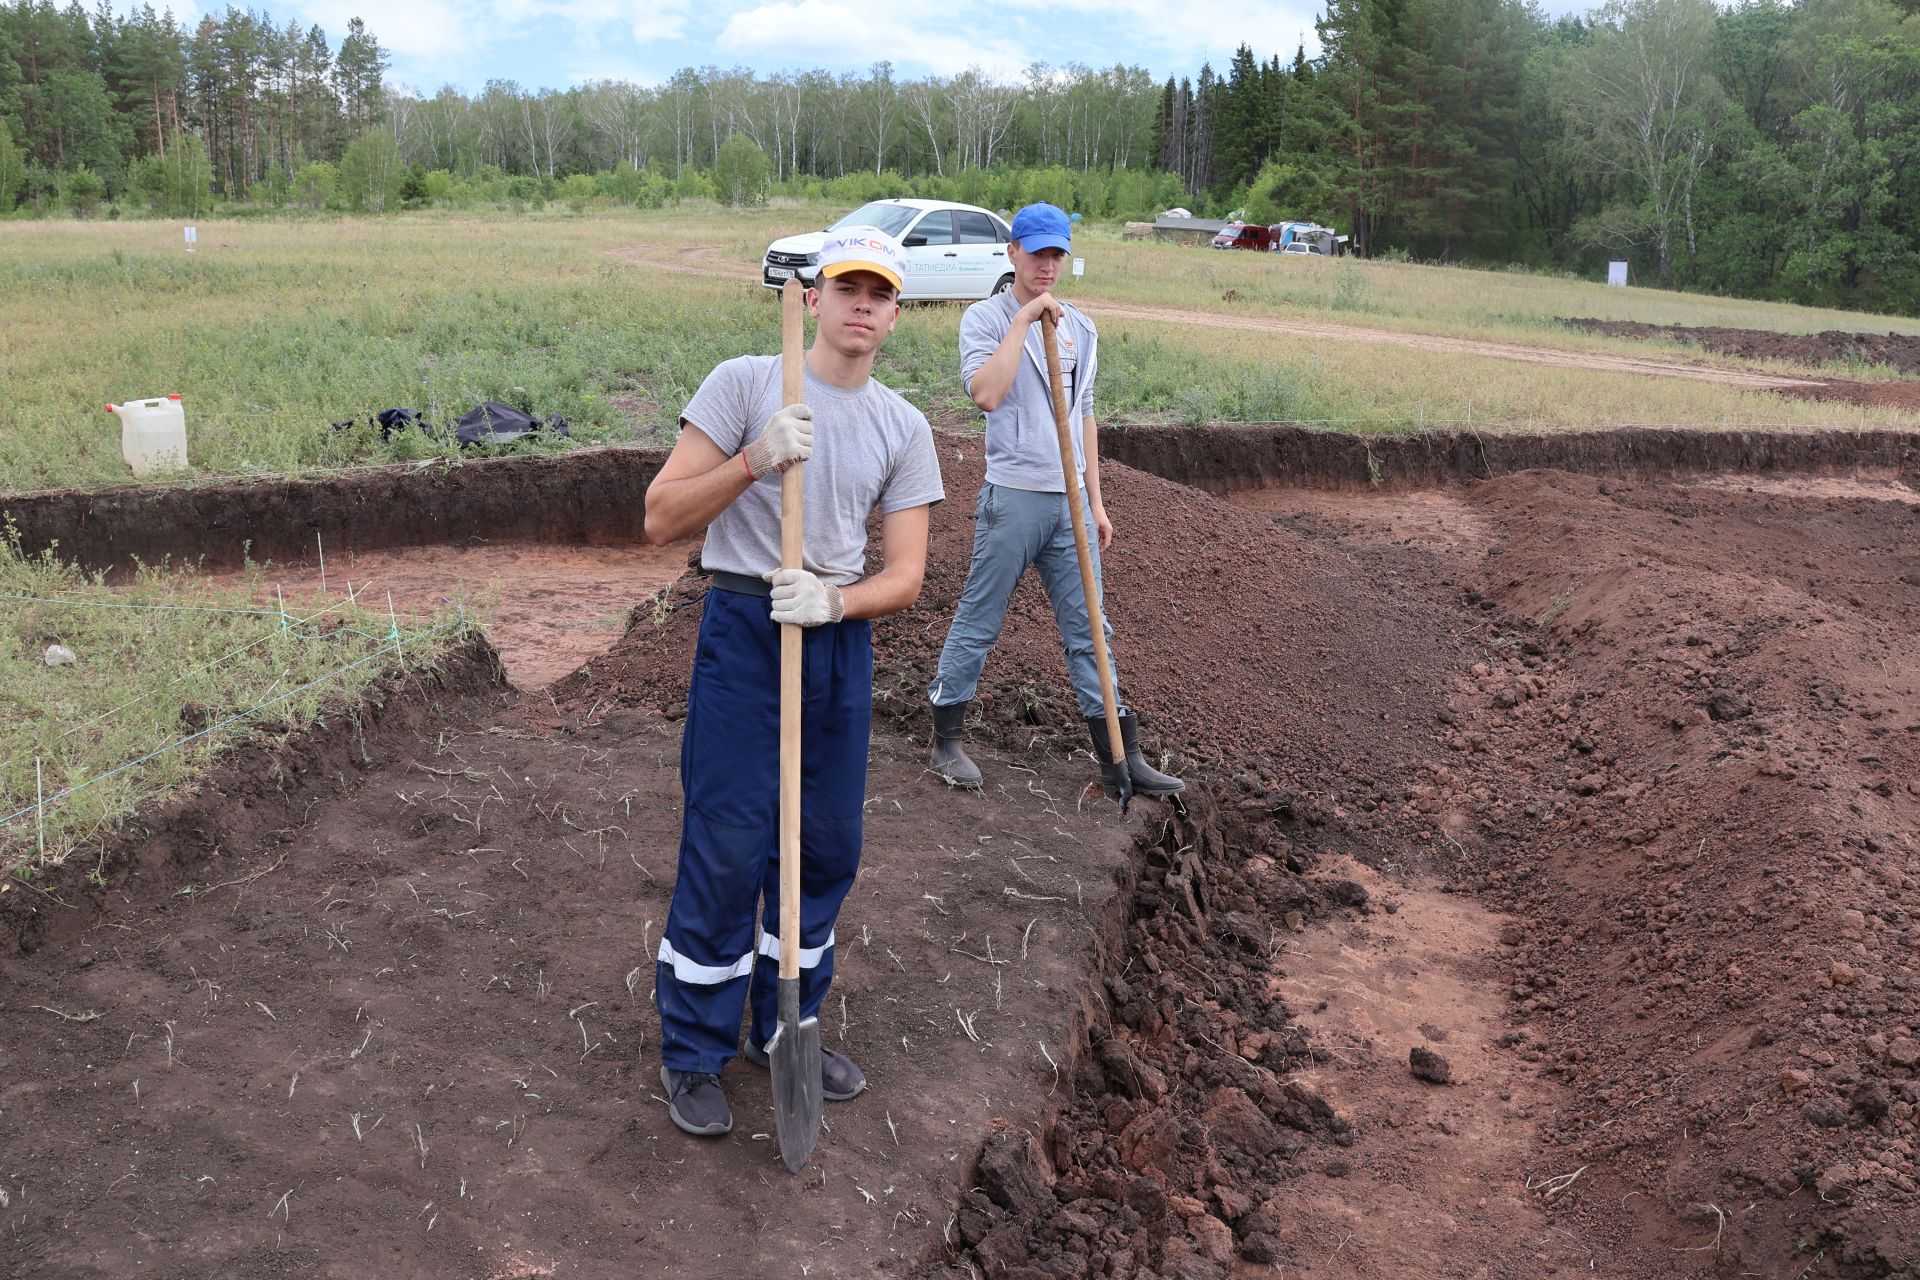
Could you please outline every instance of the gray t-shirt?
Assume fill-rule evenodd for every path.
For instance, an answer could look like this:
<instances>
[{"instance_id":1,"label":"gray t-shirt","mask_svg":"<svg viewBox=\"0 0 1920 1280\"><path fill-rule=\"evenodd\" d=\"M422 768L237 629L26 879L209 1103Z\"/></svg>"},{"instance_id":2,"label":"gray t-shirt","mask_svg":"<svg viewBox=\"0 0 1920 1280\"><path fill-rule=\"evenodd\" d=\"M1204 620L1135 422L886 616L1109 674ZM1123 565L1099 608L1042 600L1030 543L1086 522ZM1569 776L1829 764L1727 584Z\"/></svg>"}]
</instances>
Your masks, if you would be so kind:
<instances>
[{"instance_id":1,"label":"gray t-shirt","mask_svg":"<svg viewBox=\"0 0 1920 1280\"><path fill-rule=\"evenodd\" d=\"M986 481L992 484L1032 491L1060 493L1064 491L1063 471L1046 365L1043 330L1038 322L1027 329L1024 356L1004 401L986 417ZM1059 327L1059 353L1068 404L1076 474L1085 475L1083 420L1093 414L1093 387L1097 366L1097 334L1091 321L1071 305L1066 305L1066 321ZM959 333L962 379L969 391L979 369L991 358L1008 332L1020 307L1011 290L971 305L963 315Z\"/></svg>"},{"instance_id":2,"label":"gray t-shirt","mask_svg":"<svg viewBox=\"0 0 1920 1280\"><path fill-rule=\"evenodd\" d=\"M865 577L866 520L877 505L884 515L944 499L936 451L926 417L895 392L872 379L856 391L823 382L807 371L803 397L814 413L814 451L804 470L804 563L808 569L836 585L845 586ZM737 454L761 434L766 423L781 407L781 361L779 356L742 356L723 362L711 372L681 414L683 423L699 430L727 455ZM701 554L705 569L757 577L780 566L780 475L763 476L710 523Z\"/></svg>"}]
</instances>

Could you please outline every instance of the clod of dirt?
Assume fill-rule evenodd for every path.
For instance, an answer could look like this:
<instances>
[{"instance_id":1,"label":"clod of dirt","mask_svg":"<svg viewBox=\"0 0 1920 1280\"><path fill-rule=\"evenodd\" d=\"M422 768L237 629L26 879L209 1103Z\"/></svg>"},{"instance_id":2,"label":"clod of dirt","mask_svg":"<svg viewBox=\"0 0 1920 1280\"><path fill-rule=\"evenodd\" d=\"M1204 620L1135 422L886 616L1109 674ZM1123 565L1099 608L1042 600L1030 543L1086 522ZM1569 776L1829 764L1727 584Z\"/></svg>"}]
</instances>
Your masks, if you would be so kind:
<instances>
[{"instance_id":1,"label":"clod of dirt","mask_svg":"<svg viewBox=\"0 0 1920 1280\"><path fill-rule=\"evenodd\" d=\"M1857 1087L1851 1100L1851 1108L1860 1121L1869 1124L1876 1123L1887 1115L1891 1109L1892 1099L1885 1085L1874 1081L1867 1081Z\"/></svg>"},{"instance_id":2,"label":"clod of dirt","mask_svg":"<svg viewBox=\"0 0 1920 1280\"><path fill-rule=\"evenodd\" d=\"M977 1180L980 1189L1001 1208L1016 1210L1050 1196L1056 1177L1053 1169L1029 1133L1001 1128L989 1135L979 1158Z\"/></svg>"},{"instance_id":3,"label":"clod of dirt","mask_svg":"<svg viewBox=\"0 0 1920 1280\"><path fill-rule=\"evenodd\" d=\"M1443 1085L1452 1083L1452 1071L1450 1063L1444 1056L1423 1046L1416 1046L1410 1050L1410 1069L1415 1078L1435 1084Z\"/></svg>"},{"instance_id":4,"label":"clod of dirt","mask_svg":"<svg viewBox=\"0 0 1920 1280\"><path fill-rule=\"evenodd\" d=\"M1755 710L1752 704L1736 695L1725 692L1716 692L1707 702L1706 709L1709 716L1713 721L1722 722L1751 716Z\"/></svg>"},{"instance_id":5,"label":"clod of dirt","mask_svg":"<svg viewBox=\"0 0 1920 1280\"><path fill-rule=\"evenodd\" d=\"M1848 1113L1837 1100L1821 1097L1809 1102L1802 1110L1802 1116L1811 1124L1820 1128L1838 1128L1846 1125Z\"/></svg>"}]
</instances>

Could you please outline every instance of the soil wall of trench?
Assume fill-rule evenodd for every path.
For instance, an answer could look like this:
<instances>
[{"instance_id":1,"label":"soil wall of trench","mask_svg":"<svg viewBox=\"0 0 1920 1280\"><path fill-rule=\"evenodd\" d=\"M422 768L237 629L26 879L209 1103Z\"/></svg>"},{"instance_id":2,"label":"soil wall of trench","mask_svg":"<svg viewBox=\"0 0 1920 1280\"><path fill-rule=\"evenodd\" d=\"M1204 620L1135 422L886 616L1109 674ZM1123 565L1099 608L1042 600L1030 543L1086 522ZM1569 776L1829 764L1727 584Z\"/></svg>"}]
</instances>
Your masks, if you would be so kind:
<instances>
[{"instance_id":1,"label":"soil wall of trench","mask_svg":"<svg viewBox=\"0 0 1920 1280\"><path fill-rule=\"evenodd\" d=\"M512 695L497 654L486 638L475 632L449 649L430 666L389 673L314 723L286 735L256 733L228 744L203 779L105 836L93 857L75 856L0 896L0 955L33 951L75 936L127 894L167 893L179 881L219 882L225 850L264 846L277 837L291 840L314 796L350 788L353 778L391 757L435 718L488 715Z\"/></svg>"},{"instance_id":2,"label":"soil wall of trench","mask_svg":"<svg viewBox=\"0 0 1920 1280\"><path fill-rule=\"evenodd\" d=\"M510 541L608 546L642 541L646 489L664 461L665 449L608 447L543 458L507 458L369 468L316 478L0 495L0 525L12 524L29 553L56 547L63 558L92 570L120 570L132 565L193 562L208 570L239 568L246 560L308 562L322 548L362 551L422 545ZM1420 488L1465 482L1534 468L1647 477L1710 474L1838 474L1920 477L1920 433L1894 431L1783 433L1640 429L1529 434L1434 432L1413 436L1373 437L1280 424L1218 424L1206 427L1108 426L1101 431L1102 456L1141 471L1216 494L1268 486Z\"/></svg>"}]
</instances>

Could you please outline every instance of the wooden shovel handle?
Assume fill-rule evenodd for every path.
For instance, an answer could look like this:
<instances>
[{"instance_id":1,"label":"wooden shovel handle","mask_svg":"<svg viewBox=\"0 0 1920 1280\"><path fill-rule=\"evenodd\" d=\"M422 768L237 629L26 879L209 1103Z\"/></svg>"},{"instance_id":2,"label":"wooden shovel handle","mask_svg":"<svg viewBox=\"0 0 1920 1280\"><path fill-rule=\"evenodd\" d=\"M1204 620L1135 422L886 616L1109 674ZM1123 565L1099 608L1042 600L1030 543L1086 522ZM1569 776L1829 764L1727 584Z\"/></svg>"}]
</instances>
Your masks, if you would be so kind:
<instances>
[{"instance_id":1,"label":"wooden shovel handle","mask_svg":"<svg viewBox=\"0 0 1920 1280\"><path fill-rule=\"evenodd\" d=\"M779 978L794 979L799 975L802 670L802 627L785 623L781 628L780 707L780 849L779 930L781 945ZM791 406L804 400L804 323L803 290L797 281L789 278L781 293L782 349L782 404ZM783 472L781 503L781 568L804 568L804 462L796 462Z\"/></svg>"},{"instance_id":2,"label":"wooden shovel handle","mask_svg":"<svg viewBox=\"0 0 1920 1280\"><path fill-rule=\"evenodd\" d=\"M1126 760L1105 636L1103 607L1093 567L1087 528L1080 496L1080 483L1076 468L1068 406L1060 360L1055 323L1049 314L1042 314L1042 324L1047 367L1065 485L1085 599L1088 606L1093 647L1109 734L1109 748L1115 765Z\"/></svg>"}]
</instances>

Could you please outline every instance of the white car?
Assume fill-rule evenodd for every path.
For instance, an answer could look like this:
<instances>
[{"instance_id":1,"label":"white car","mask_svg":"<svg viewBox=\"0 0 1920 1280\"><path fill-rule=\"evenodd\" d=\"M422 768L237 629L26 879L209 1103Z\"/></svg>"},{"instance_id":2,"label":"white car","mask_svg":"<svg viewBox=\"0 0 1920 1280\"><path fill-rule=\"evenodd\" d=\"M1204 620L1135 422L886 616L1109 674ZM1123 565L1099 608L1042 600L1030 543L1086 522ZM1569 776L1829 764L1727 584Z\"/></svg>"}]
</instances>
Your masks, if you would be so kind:
<instances>
[{"instance_id":1,"label":"white car","mask_svg":"<svg viewBox=\"0 0 1920 1280\"><path fill-rule=\"evenodd\" d=\"M987 210L970 205L919 199L893 199L870 202L838 220L828 230L857 225L873 225L901 240L908 262L902 300L977 300L1010 288L1014 280L1007 250L1011 231L1002 219ZM778 290L791 277L811 286L826 231L789 236L772 242L762 260L762 284Z\"/></svg>"}]
</instances>

